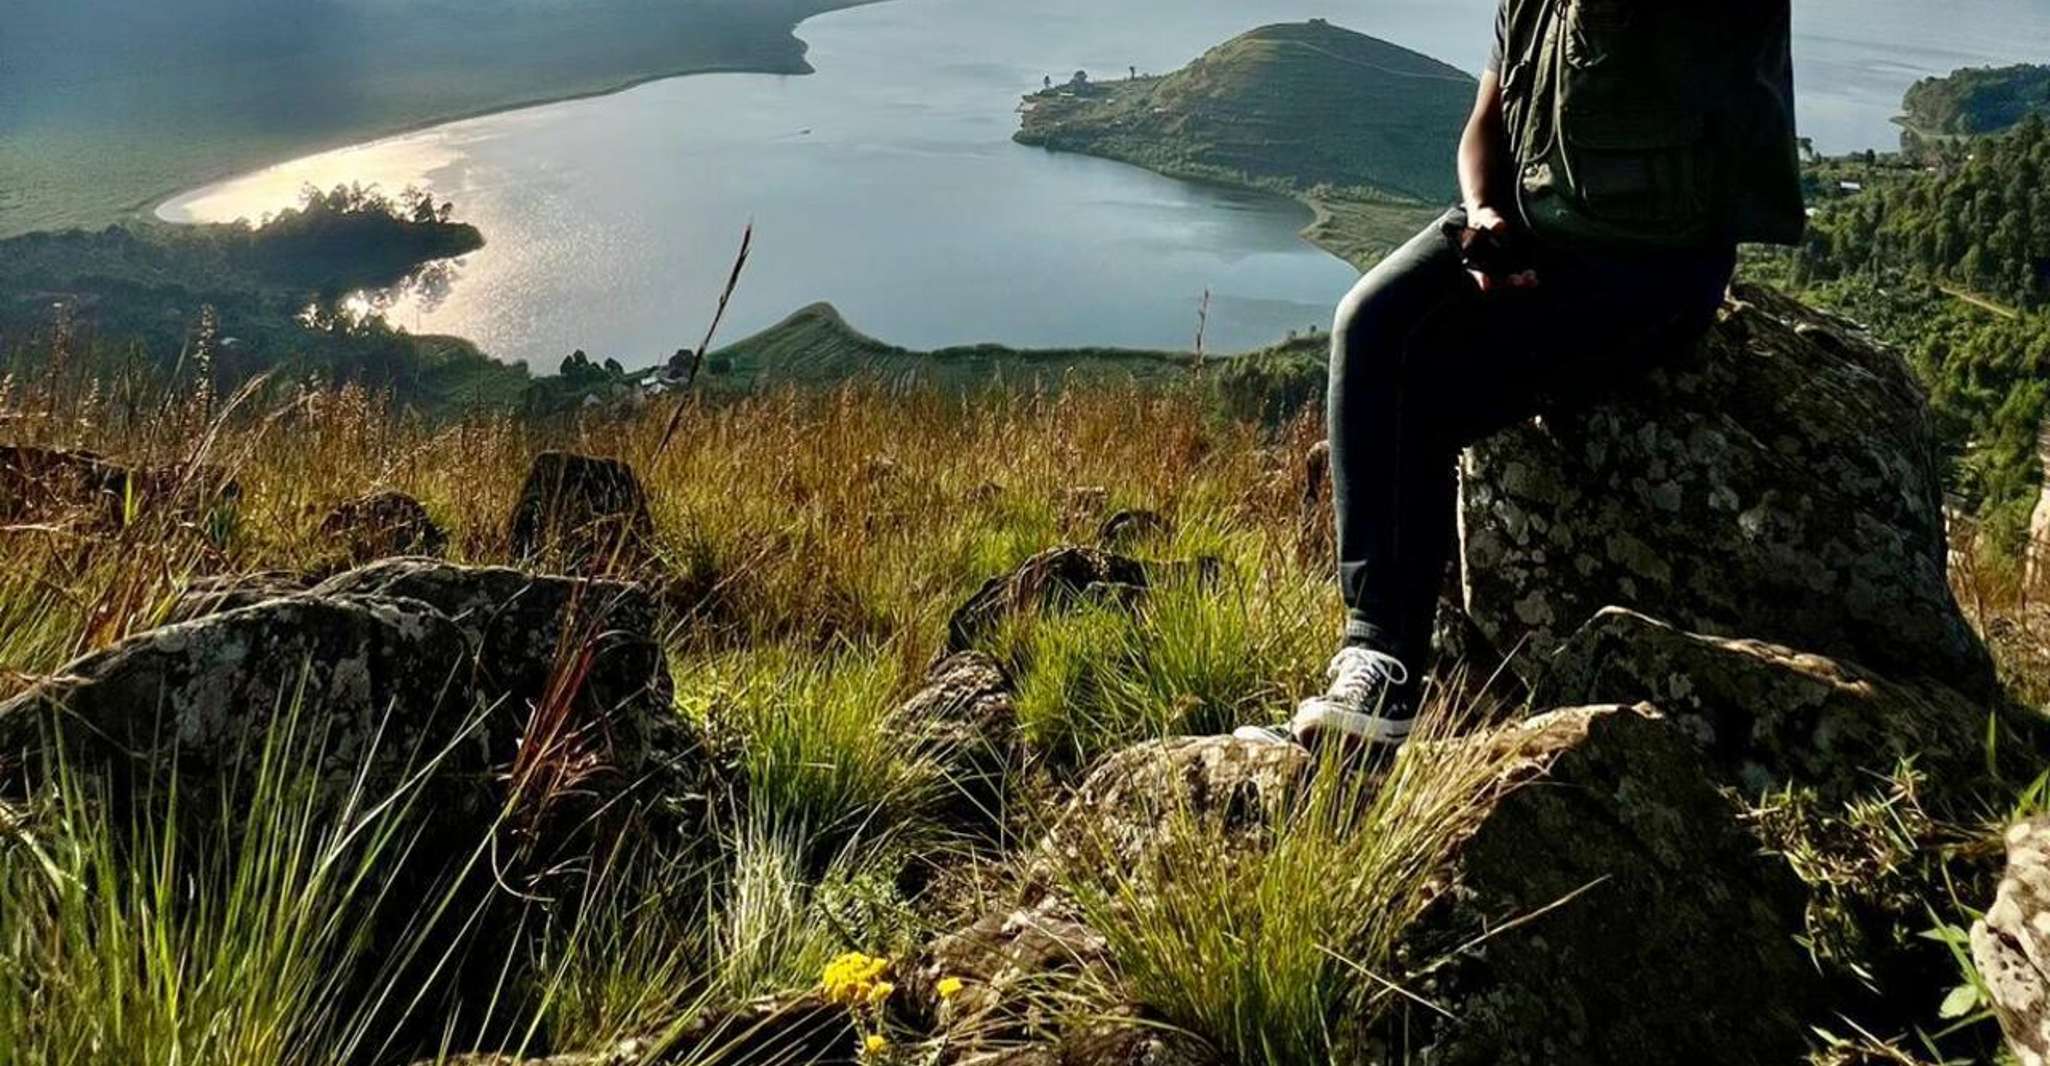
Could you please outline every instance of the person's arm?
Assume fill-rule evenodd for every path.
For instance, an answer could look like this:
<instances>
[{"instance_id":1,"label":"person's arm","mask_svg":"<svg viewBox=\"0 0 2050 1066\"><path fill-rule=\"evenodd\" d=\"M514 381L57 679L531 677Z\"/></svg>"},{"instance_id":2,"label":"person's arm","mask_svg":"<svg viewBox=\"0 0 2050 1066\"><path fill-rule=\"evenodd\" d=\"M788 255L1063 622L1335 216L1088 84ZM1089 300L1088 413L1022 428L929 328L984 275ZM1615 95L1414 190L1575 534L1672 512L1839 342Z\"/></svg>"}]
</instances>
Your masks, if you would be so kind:
<instances>
[{"instance_id":1,"label":"person's arm","mask_svg":"<svg viewBox=\"0 0 2050 1066\"><path fill-rule=\"evenodd\" d=\"M1509 204L1511 193L1502 187L1509 169L1499 74L1488 69L1481 77L1475 105L1459 143L1457 169L1463 204L1467 214L1469 227L1507 236L1511 226L1502 209ZM1534 272L1527 271L1504 278L1494 278L1477 271L1472 274L1484 293L1501 284L1519 287L1537 284Z\"/></svg>"}]
</instances>

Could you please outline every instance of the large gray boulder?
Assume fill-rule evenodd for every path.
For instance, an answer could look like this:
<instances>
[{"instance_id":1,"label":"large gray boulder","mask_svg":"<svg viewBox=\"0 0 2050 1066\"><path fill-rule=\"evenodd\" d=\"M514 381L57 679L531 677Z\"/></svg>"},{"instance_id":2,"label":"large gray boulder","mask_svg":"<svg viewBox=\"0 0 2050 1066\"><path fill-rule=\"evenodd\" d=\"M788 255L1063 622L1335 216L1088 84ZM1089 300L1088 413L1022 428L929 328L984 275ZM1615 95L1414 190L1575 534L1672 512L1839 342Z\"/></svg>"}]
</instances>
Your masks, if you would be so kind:
<instances>
[{"instance_id":1,"label":"large gray boulder","mask_svg":"<svg viewBox=\"0 0 2050 1066\"><path fill-rule=\"evenodd\" d=\"M2006 835L2008 866L1992 906L1971 930L1972 953L2009 1044L2021 1066L2041 1066L2050 1060L2050 817L2040 817L2011 827Z\"/></svg>"},{"instance_id":2,"label":"large gray boulder","mask_svg":"<svg viewBox=\"0 0 2050 1066\"><path fill-rule=\"evenodd\" d=\"M1022 745L1011 680L999 662L981 652L963 652L943 658L929 669L925 686L899 708L892 727L914 738L919 754L935 759L952 794L941 816L950 824L986 835L1000 835L1007 818L1007 792L1011 775L1022 761Z\"/></svg>"},{"instance_id":3,"label":"large gray boulder","mask_svg":"<svg viewBox=\"0 0 2050 1066\"><path fill-rule=\"evenodd\" d=\"M569 825L590 831L594 813L623 818L643 798L675 815L693 799L700 761L695 739L675 711L653 601L640 586L401 558L340 574L303 593L267 579L193 598L188 620L144 633L83 659L0 707L0 764L38 773L52 743L63 742L75 756L160 776L174 767L181 782L200 787L249 778L231 772L240 761L258 756L280 723L297 723L304 743L323 751L323 779L345 792L353 769L362 768L370 795L385 795L414 769L435 761L436 823L483 840L509 808L512 828L533 841Z\"/></svg>"},{"instance_id":4,"label":"large gray boulder","mask_svg":"<svg viewBox=\"0 0 2050 1066\"><path fill-rule=\"evenodd\" d=\"M339 596L277 599L144 633L68 665L61 673L0 705L0 765L30 779L47 774L58 744L77 767L109 766L123 784L140 784L176 769L188 810L220 810L214 786L254 778L247 771L274 740L289 757L303 745L323 753L319 775L342 791L359 767L373 796L389 795L414 764L445 757L449 782L469 782L491 763L484 739L473 731L478 712L468 683L470 654L461 630L444 615L417 601ZM488 795L464 785L435 798L451 812L481 816L496 808ZM297 740L279 731L294 727Z\"/></svg>"},{"instance_id":5,"label":"large gray boulder","mask_svg":"<svg viewBox=\"0 0 2050 1066\"><path fill-rule=\"evenodd\" d=\"M1972 695L1987 691L1992 676L1988 654L1963 617L1947 583L1941 470L1928 407L1902 359L1854 329L1762 287L1739 284L1698 352L1632 381L1596 404L1560 410L1470 448L1464 461L1461 516L1467 607L1494 644L1541 659L1604 606L1625 605L1702 634L1761 639L1866 664L1890 677L1926 675Z\"/></svg>"},{"instance_id":6,"label":"large gray boulder","mask_svg":"<svg viewBox=\"0 0 2050 1066\"><path fill-rule=\"evenodd\" d=\"M1503 730L1417 744L1401 758L1472 761L1471 744L1488 746L1480 765L1492 768L1466 808L1430 903L1405 934L1401 957L1418 972L1386 975L1450 1012L1403 1007L1350 1050L1364 1057L1457 1064L1627 1064L1676 1061L1775 1064L1800 1060L1817 998L1817 977L1797 941L1804 898L1783 864L1762 855L1682 728L1647 708L1606 706L1556 711ZM1146 868L1159 842L1192 820L1216 828L1224 847L1250 856L1268 848L1302 802L1315 762L1297 748L1219 738L1190 738L1143 745L1108 759L1076 795L1034 857L1027 883L1048 882L1044 864L1065 864L1071 878L1096 869ZM1102 943L1061 918L1057 883L1028 908L967 931L966 942L937 946L931 972L955 966L1004 986L1062 959L1064 965L1113 966L1065 946Z\"/></svg>"},{"instance_id":7,"label":"large gray boulder","mask_svg":"<svg viewBox=\"0 0 2050 1066\"><path fill-rule=\"evenodd\" d=\"M1721 778L1755 796L1792 785L1814 789L1823 801L1837 805L1883 788L1884 775L1903 760L1912 760L1928 779L1927 800L1968 799L1984 774L1987 707L1924 677L1890 681L1859 665L1756 640L1741 640L1690 633L1624 608L1608 608L1570 637L1547 665L1540 694L1541 706L1649 702L1698 743Z\"/></svg>"},{"instance_id":8,"label":"large gray boulder","mask_svg":"<svg viewBox=\"0 0 2050 1066\"><path fill-rule=\"evenodd\" d=\"M1451 962L1413 987L1450 1013L1408 1008L1389 1043L1448 1066L1522 1064L1609 1066L1653 1062L1701 1061L1763 1065L1801 1061L1818 992L1815 973L1797 942L1802 902L1799 884L1783 866L1760 854L1680 729L1647 708L1600 707L1556 711L1528 721L1491 740L1514 758L1502 786L1478 797L1443 895L1407 934L1411 959L1421 962L1452 952Z\"/></svg>"}]
</instances>

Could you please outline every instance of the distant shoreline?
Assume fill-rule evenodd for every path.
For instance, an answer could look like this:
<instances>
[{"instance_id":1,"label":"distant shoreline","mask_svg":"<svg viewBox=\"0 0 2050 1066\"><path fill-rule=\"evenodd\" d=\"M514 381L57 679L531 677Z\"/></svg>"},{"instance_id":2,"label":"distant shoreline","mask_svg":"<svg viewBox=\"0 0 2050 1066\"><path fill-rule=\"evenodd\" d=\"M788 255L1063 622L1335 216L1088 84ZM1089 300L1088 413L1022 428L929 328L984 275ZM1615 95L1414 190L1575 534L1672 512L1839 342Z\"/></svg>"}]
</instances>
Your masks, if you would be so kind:
<instances>
[{"instance_id":1,"label":"distant shoreline","mask_svg":"<svg viewBox=\"0 0 2050 1066\"><path fill-rule=\"evenodd\" d=\"M817 72L808 61L809 43L796 33L805 23L822 16L880 3L888 0L821 0L821 8L790 23L787 31L798 46L794 61L781 67L755 62L714 63L638 73L589 89L514 99L498 104L409 121L368 131L352 131L318 141L258 164L240 163L213 171L197 181L185 181L142 198L122 208L108 224L130 223L190 225L160 218L157 214L166 204L197 191L307 157L402 137L447 125L551 105L611 96L661 81L707 74L748 74L803 76Z\"/></svg>"}]
</instances>

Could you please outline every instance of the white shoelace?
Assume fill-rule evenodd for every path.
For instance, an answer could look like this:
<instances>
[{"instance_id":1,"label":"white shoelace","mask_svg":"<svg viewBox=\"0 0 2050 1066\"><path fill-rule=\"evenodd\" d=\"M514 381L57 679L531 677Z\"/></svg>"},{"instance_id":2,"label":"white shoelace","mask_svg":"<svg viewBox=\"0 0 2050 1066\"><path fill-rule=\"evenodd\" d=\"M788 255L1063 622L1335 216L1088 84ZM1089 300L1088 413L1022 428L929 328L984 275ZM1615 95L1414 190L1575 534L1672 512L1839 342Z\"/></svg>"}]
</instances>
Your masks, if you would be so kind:
<instances>
[{"instance_id":1,"label":"white shoelace","mask_svg":"<svg viewBox=\"0 0 2050 1066\"><path fill-rule=\"evenodd\" d=\"M1361 646L1343 648L1334 658L1327 673L1330 684L1326 699L1345 707L1368 711L1374 709L1370 705L1382 696L1387 688L1407 684L1409 676L1406 666L1393 655Z\"/></svg>"}]
</instances>

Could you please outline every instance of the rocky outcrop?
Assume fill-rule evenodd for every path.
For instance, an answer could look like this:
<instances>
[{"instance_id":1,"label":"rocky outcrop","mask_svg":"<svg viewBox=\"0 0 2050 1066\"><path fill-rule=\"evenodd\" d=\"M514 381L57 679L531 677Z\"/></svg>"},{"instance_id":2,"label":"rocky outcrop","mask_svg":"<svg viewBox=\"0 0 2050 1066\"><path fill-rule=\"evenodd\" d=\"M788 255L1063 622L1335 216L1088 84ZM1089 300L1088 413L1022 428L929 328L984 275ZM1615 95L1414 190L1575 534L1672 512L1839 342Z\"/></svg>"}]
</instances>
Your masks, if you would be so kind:
<instances>
[{"instance_id":1,"label":"rocky outcrop","mask_svg":"<svg viewBox=\"0 0 2050 1066\"><path fill-rule=\"evenodd\" d=\"M60 674L0 706L0 748L28 775L45 772L49 743L62 742L75 765L114 767L118 781L139 784L175 766L180 780L216 798L215 785L253 777L232 772L237 765L253 765L270 741L288 745L290 729L309 747L319 737L323 776L343 787L360 767L373 794L387 796L416 761L445 753L454 783L490 766L485 745L467 728L477 712L467 695L468 647L458 626L427 605L414 601L338 596L276 600L145 633L68 665ZM464 784L437 798L455 816L486 817L496 808L489 796ZM188 796L188 810L220 809Z\"/></svg>"},{"instance_id":2,"label":"rocky outcrop","mask_svg":"<svg viewBox=\"0 0 2050 1066\"><path fill-rule=\"evenodd\" d=\"M936 989L942 979L960 981L960 990L923 1021L944 1037L956 1054L948 1061L977 1061L998 1049L1035 1047L1050 1049L1059 1037L1061 1017L1045 994L1058 981L1086 971L1108 976L1110 964L1104 939L1061 902L1049 899L1035 905L997 910L958 930L940 936L925 948L909 976L907 1003L918 1005L942 1004Z\"/></svg>"},{"instance_id":3,"label":"rocky outcrop","mask_svg":"<svg viewBox=\"0 0 2050 1066\"><path fill-rule=\"evenodd\" d=\"M1044 837L1030 863L1036 880L1062 865L1103 863L1125 870L1142 863L1169 834L1170 824L1183 819L1257 843L1292 808L1315 767L1315 759L1299 745L1243 741L1229 736L1173 738L1139 745L1110 756L1093 769Z\"/></svg>"},{"instance_id":4,"label":"rocky outcrop","mask_svg":"<svg viewBox=\"0 0 2050 1066\"><path fill-rule=\"evenodd\" d=\"M1815 976L1795 939L1802 911L1798 885L1784 867L1760 855L1679 729L1646 709L1607 707L1556 711L1493 738L1516 758L1506 786L1476 799L1473 827L1459 847L1448 890L1408 935L1411 958L1424 961L1452 951L1451 961L1415 989L1450 1012L1408 1011L1406 1043L1425 1045L1427 1060L1451 1064L1625 1064L1698 1059L1730 1064L1799 1062L1816 993Z\"/></svg>"},{"instance_id":5,"label":"rocky outcrop","mask_svg":"<svg viewBox=\"0 0 2050 1066\"><path fill-rule=\"evenodd\" d=\"M166 624L185 622L304 592L312 584L305 576L287 571L260 571L251 573L203 576L190 579L179 592L164 620Z\"/></svg>"},{"instance_id":6,"label":"rocky outcrop","mask_svg":"<svg viewBox=\"0 0 2050 1066\"><path fill-rule=\"evenodd\" d=\"M1410 1010L1375 1038L1396 1062L1612 1064L1671 1061L1679 1049L1707 1050L1713 1062L1764 1064L1799 1060L1817 982L1797 942L1803 898L1790 872L1759 853L1682 729L1648 709L1610 706L1557 711L1499 731L1424 745L1404 758L1448 756L1461 745L1488 745L1488 764L1500 767L1493 786L1477 789L1433 902L1405 936L1404 956L1421 972L1396 978L1449 1012ZM1228 847L1253 852L1270 846L1313 770L1311 757L1290 746L1192 737L1144 745L1107 759L1072 801L1034 858L1037 869L1137 868L1187 818L1221 829ZM952 967L1003 984L1049 964L1094 966L1101 940L1061 914L1058 891L1047 891L1033 907L985 922L934 949L931 973Z\"/></svg>"},{"instance_id":7,"label":"rocky outcrop","mask_svg":"<svg viewBox=\"0 0 2050 1066\"><path fill-rule=\"evenodd\" d=\"M1930 799L1965 793L1983 773L1987 708L1927 679L1889 681L1860 666L1759 641L1691 634L1623 608L1606 609L1564 643L1548 665L1540 698L1545 705L1650 702L1701 745L1720 776L1753 796L1792 785L1813 788L1826 802L1841 803L1867 793L1899 762L1912 759L1927 775Z\"/></svg>"},{"instance_id":8,"label":"rocky outcrop","mask_svg":"<svg viewBox=\"0 0 2050 1066\"><path fill-rule=\"evenodd\" d=\"M644 561L652 549L652 522L644 489L632 468L620 460L553 451L536 456L508 521L508 540L514 559L551 562L577 572L633 567Z\"/></svg>"},{"instance_id":9,"label":"rocky outcrop","mask_svg":"<svg viewBox=\"0 0 2050 1066\"><path fill-rule=\"evenodd\" d=\"M372 492L337 504L322 520L319 532L323 540L339 549L353 566L381 559L396 556L438 556L446 549L447 537L418 500L403 492L388 489Z\"/></svg>"},{"instance_id":10,"label":"rocky outcrop","mask_svg":"<svg viewBox=\"0 0 2050 1066\"><path fill-rule=\"evenodd\" d=\"M512 799L523 798L517 828L533 835L551 824L580 825L601 807L624 815L629 791L687 797L696 759L696 745L671 706L667 667L654 633L655 607L637 586L415 560L396 560L335 576L309 592L274 596L258 582L250 604L148 632L69 665L60 674L0 706L0 751L22 757L23 770L37 772L45 742L55 738L116 768L155 775L175 766L180 781L201 787L247 777L229 772L238 761L256 757L280 727L291 726L325 759L323 776L343 791L359 767L370 795L388 795L410 771L435 760L437 826L484 840Z\"/></svg>"},{"instance_id":11,"label":"rocky outcrop","mask_svg":"<svg viewBox=\"0 0 2050 1066\"><path fill-rule=\"evenodd\" d=\"M1005 823L1007 782L1022 756L1012 682L998 662L980 652L963 652L944 658L930 667L924 688L907 701L897 712L896 726L917 739L917 751L936 759L942 769L941 776L956 795L944 808L954 825L987 833L1000 831Z\"/></svg>"},{"instance_id":12,"label":"rocky outcrop","mask_svg":"<svg viewBox=\"0 0 2050 1066\"><path fill-rule=\"evenodd\" d=\"M1079 601L1085 592L1104 586L1144 587L1148 582L1146 565L1138 560L1092 548L1080 547L1058 547L1037 554L1008 574L990 579L949 617L946 653L969 650L1010 616L1033 610L1055 608Z\"/></svg>"},{"instance_id":13,"label":"rocky outcrop","mask_svg":"<svg viewBox=\"0 0 2050 1066\"><path fill-rule=\"evenodd\" d=\"M2009 828L2006 837L2008 865L1993 904L1971 930L1972 954L2012 1051L2023 1066L2039 1066L2050 1061L2050 817L2039 817Z\"/></svg>"},{"instance_id":14,"label":"rocky outcrop","mask_svg":"<svg viewBox=\"0 0 2050 1066\"><path fill-rule=\"evenodd\" d=\"M1181 580L1211 585L1223 577L1222 561L1208 556L1184 561L1146 561L1090 547L1062 546L1039 552L1006 575L991 578L949 617L947 642L941 655L969 650L999 627L1008 618L1037 611L1067 609L1089 600L1135 605L1151 587Z\"/></svg>"},{"instance_id":15,"label":"rocky outcrop","mask_svg":"<svg viewBox=\"0 0 2050 1066\"><path fill-rule=\"evenodd\" d=\"M1739 284L1698 353L1624 384L1597 404L1558 411L1470 448L1463 464L1462 517L1467 607L1493 644L1541 659L1605 605L1637 608L1693 632L1765 640L1865 664L1890 676L1925 674L1974 696L1988 690L1990 658L1962 616L1947 583L1941 472L1928 409L1904 362L1841 321L1823 316L1764 288Z\"/></svg>"}]
</instances>

